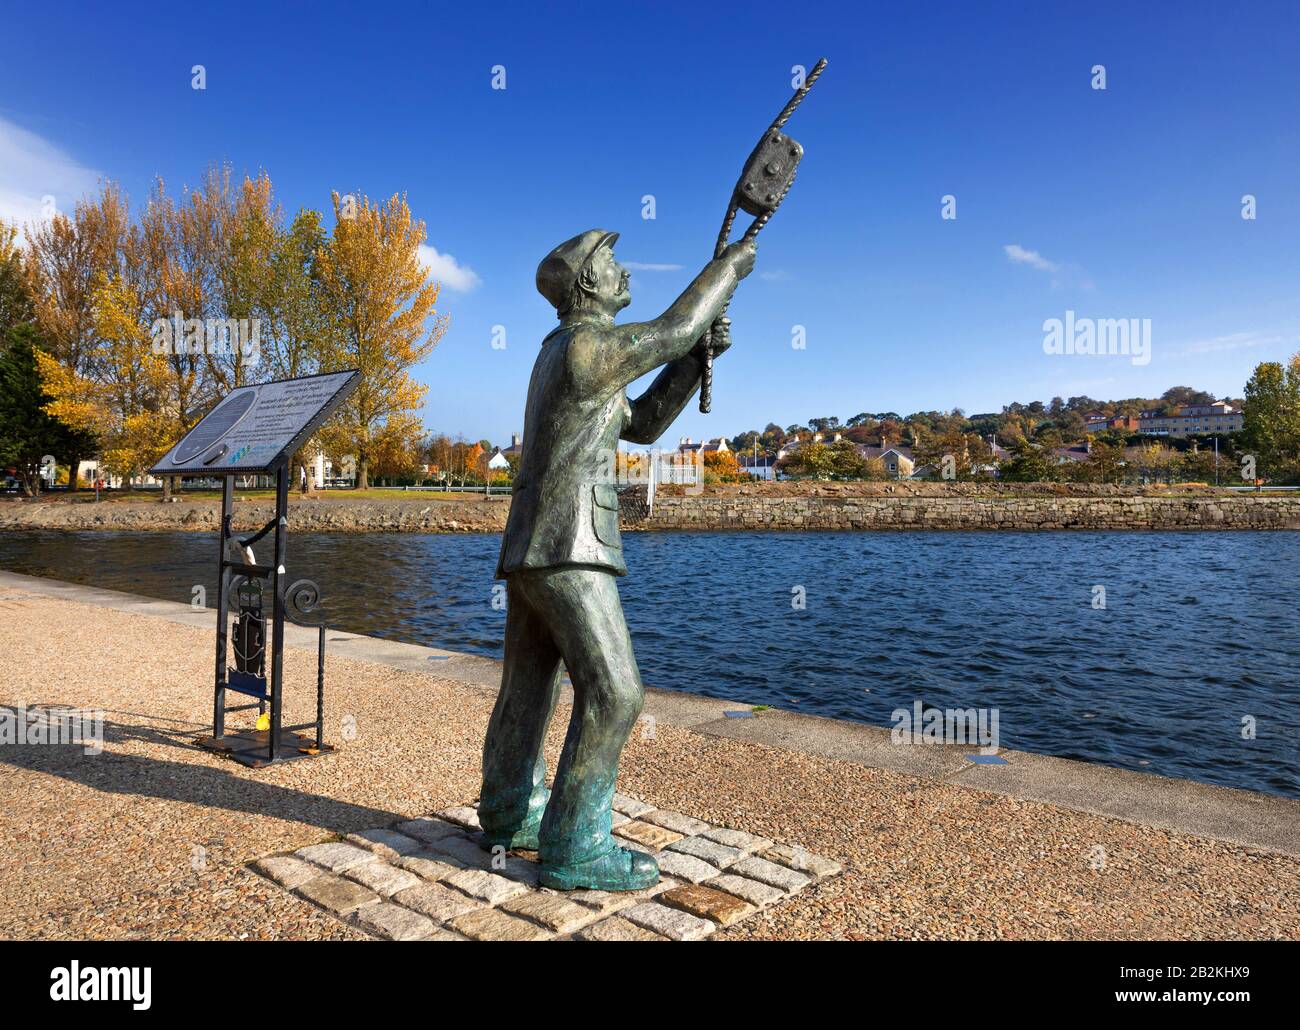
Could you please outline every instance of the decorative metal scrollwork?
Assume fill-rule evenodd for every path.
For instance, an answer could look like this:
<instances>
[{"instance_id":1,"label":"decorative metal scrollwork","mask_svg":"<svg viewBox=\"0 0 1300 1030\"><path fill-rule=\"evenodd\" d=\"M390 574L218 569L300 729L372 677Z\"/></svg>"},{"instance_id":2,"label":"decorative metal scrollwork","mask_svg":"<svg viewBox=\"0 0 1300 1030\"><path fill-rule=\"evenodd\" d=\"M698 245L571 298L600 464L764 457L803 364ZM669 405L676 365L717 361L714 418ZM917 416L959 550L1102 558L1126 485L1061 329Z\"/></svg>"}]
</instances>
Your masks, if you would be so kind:
<instances>
[{"instance_id":1,"label":"decorative metal scrollwork","mask_svg":"<svg viewBox=\"0 0 1300 1030\"><path fill-rule=\"evenodd\" d=\"M310 618L311 614L320 602L320 590L316 583L308 579L302 579L292 583L285 592L285 599L290 611L287 613L292 621L313 625L319 624L317 619L323 619L323 612L316 618Z\"/></svg>"},{"instance_id":2,"label":"decorative metal scrollwork","mask_svg":"<svg viewBox=\"0 0 1300 1030\"><path fill-rule=\"evenodd\" d=\"M265 676L266 621L262 606L262 590L258 583L246 577L238 576L232 582L232 593L238 615L232 642L235 659L235 670L257 676Z\"/></svg>"}]
</instances>

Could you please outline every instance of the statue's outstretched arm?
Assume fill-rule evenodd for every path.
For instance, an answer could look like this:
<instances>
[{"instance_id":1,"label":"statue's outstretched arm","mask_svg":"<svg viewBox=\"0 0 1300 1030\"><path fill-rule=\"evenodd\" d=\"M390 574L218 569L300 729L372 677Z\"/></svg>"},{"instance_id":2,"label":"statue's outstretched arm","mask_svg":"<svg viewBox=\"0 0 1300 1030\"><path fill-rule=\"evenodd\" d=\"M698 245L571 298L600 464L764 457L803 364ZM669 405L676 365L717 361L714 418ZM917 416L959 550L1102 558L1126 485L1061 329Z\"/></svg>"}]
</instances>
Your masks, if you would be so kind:
<instances>
[{"instance_id":1,"label":"statue's outstretched arm","mask_svg":"<svg viewBox=\"0 0 1300 1030\"><path fill-rule=\"evenodd\" d=\"M630 404L631 420L622 434L622 438L632 443L652 444L665 432L699 388L703 365L702 339L690 352L666 365L647 390ZM729 319L724 318L721 333L715 329L713 346L715 357L729 347Z\"/></svg>"},{"instance_id":2,"label":"statue's outstretched arm","mask_svg":"<svg viewBox=\"0 0 1300 1030\"><path fill-rule=\"evenodd\" d=\"M726 306L737 284L752 270L755 252L753 241L742 241L731 246L718 258L710 262L665 313L654 321L587 329L576 337L571 352L572 371L592 387L621 388L653 369L686 356Z\"/></svg>"},{"instance_id":3,"label":"statue's outstretched arm","mask_svg":"<svg viewBox=\"0 0 1300 1030\"><path fill-rule=\"evenodd\" d=\"M639 444L652 444L661 436L677 417L698 389L703 368L702 354L699 349L694 349L682 357L667 364L642 396L631 402L631 420L621 435L622 439Z\"/></svg>"}]
</instances>

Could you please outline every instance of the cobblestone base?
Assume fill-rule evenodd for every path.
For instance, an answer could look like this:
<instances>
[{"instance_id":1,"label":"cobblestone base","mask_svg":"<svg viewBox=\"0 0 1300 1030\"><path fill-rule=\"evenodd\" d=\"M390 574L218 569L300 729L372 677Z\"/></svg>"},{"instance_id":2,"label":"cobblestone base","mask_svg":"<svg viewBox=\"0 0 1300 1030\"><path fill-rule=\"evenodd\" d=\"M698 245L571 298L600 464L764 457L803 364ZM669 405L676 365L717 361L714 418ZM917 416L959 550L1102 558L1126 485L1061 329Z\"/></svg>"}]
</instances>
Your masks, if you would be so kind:
<instances>
[{"instance_id":1,"label":"cobblestone base","mask_svg":"<svg viewBox=\"0 0 1300 1030\"><path fill-rule=\"evenodd\" d=\"M348 835L345 840L309 846L290 854L270 856L251 863L254 871L374 937L397 940L699 940L784 900L817 881L841 872L839 864L794 845L781 844L738 830L714 826L676 811L659 809L629 796L615 795L614 833L622 845L654 855L662 872L660 883L640 892L555 891L539 886L535 852L488 853L480 849L477 805L445 810L430 816Z\"/></svg>"}]
</instances>

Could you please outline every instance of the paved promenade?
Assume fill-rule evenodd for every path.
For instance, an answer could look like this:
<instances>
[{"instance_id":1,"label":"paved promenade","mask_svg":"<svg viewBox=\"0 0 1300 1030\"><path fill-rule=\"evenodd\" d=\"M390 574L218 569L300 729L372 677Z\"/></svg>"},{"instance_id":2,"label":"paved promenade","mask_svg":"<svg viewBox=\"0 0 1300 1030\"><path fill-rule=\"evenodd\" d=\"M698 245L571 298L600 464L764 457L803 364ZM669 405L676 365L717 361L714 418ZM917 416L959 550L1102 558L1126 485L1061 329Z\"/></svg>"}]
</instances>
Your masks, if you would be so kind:
<instances>
[{"instance_id":1,"label":"paved promenade","mask_svg":"<svg viewBox=\"0 0 1300 1030\"><path fill-rule=\"evenodd\" d=\"M457 918L461 937L490 925L542 938L582 932L600 921L517 891L443 920L397 922L387 905L400 890L457 902L495 885L450 862L411 869L363 833L382 828L467 863L482 734L493 702L496 662L337 632L330 634L327 734L340 753L254 773L190 745L210 717L214 614L180 605L0 572L0 643L7 665L0 705L64 705L104 712L103 754L64 744L0 744L7 799L0 813L0 937L294 938L329 939L438 935ZM1011 752L1006 766L973 765L959 748L892 745L886 730L776 712L729 719L740 704L653 690L625 755L619 787L646 846L773 877L813 858L830 864L735 918L709 913L719 899L687 888L666 905L639 898L633 917L609 925L623 933L746 938L1300 938L1300 802ZM287 722L310 718L315 636L303 631L286 652ZM328 876L380 897L341 915L325 895L297 889ZM266 858L296 854L311 875L290 888L269 876ZM330 843L364 849L416 883L348 850L303 850ZM562 704L549 744L553 762L569 710ZM655 905L714 925L666 916Z\"/></svg>"}]
</instances>

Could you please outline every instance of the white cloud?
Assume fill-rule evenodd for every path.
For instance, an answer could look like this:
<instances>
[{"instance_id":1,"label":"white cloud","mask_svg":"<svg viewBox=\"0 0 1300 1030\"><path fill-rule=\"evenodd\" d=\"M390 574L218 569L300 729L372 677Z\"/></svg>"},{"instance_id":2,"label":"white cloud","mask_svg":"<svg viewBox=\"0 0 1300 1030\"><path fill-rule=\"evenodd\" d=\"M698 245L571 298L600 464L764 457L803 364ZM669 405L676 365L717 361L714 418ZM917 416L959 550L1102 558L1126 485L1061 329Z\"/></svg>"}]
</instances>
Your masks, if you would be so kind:
<instances>
[{"instance_id":1,"label":"white cloud","mask_svg":"<svg viewBox=\"0 0 1300 1030\"><path fill-rule=\"evenodd\" d=\"M789 273L782 269L776 269L772 270L764 270L759 272L759 278L764 281L771 282L783 282L790 278Z\"/></svg>"},{"instance_id":2,"label":"white cloud","mask_svg":"<svg viewBox=\"0 0 1300 1030\"><path fill-rule=\"evenodd\" d=\"M57 146L36 134L0 117L0 218L19 225L40 220L45 197L51 197L58 211L71 212L77 201L96 190L101 173L84 166Z\"/></svg>"},{"instance_id":3,"label":"white cloud","mask_svg":"<svg viewBox=\"0 0 1300 1030\"><path fill-rule=\"evenodd\" d=\"M1173 356L1184 357L1232 351L1256 347L1284 344L1293 344L1298 341L1296 337L1275 333L1267 333L1260 331L1245 331L1196 341L1188 344L1172 352Z\"/></svg>"},{"instance_id":4,"label":"white cloud","mask_svg":"<svg viewBox=\"0 0 1300 1030\"><path fill-rule=\"evenodd\" d=\"M419 248L419 259L437 282L456 292L467 292L482 284L481 278L470 268L458 262L452 255L438 252L432 245L421 244Z\"/></svg>"},{"instance_id":5,"label":"white cloud","mask_svg":"<svg viewBox=\"0 0 1300 1030\"><path fill-rule=\"evenodd\" d=\"M1060 269L1060 265L1043 257L1039 252L1024 248L1017 244L1004 245L1003 250L1011 261L1026 264L1043 271L1055 272Z\"/></svg>"},{"instance_id":6,"label":"white cloud","mask_svg":"<svg viewBox=\"0 0 1300 1030\"><path fill-rule=\"evenodd\" d=\"M628 268L632 270L643 271L674 271L681 270L684 266L680 264L662 263L645 263L629 261L624 261L623 264Z\"/></svg>"}]
</instances>

